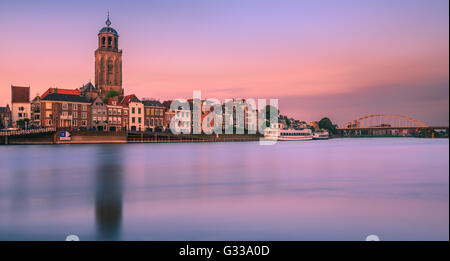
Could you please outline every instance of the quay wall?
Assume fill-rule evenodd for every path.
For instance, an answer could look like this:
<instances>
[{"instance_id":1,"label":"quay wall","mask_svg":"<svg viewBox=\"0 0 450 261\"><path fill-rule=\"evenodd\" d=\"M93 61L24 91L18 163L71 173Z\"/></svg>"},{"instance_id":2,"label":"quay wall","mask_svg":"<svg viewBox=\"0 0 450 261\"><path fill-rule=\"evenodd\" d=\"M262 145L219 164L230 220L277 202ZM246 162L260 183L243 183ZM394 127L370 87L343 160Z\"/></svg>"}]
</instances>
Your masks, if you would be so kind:
<instances>
[{"instance_id":1,"label":"quay wall","mask_svg":"<svg viewBox=\"0 0 450 261\"><path fill-rule=\"evenodd\" d=\"M47 144L89 144L112 143L162 143L185 142L228 142L251 141L258 141L261 135L232 135L228 134L218 135L200 135L188 134L174 135L170 133L150 133L146 132L142 133L112 132L80 131L70 131L71 136L71 140L65 141L59 139L59 132L35 134L31 135L17 136L1 137L0 145L16 145Z\"/></svg>"}]
</instances>

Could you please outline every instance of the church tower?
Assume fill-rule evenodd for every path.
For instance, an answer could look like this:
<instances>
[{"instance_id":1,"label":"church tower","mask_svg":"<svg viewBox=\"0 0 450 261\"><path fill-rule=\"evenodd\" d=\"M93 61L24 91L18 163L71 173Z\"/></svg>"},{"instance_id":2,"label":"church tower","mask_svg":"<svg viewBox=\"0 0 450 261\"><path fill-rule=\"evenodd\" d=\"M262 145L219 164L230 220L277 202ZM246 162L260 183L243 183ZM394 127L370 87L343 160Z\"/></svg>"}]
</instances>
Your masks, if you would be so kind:
<instances>
[{"instance_id":1,"label":"church tower","mask_svg":"<svg viewBox=\"0 0 450 261\"><path fill-rule=\"evenodd\" d=\"M118 40L119 36L116 30L110 27L111 23L108 11L108 16L106 22L106 26L101 29L98 34L98 47L95 53L95 85L100 91L101 96L104 96L111 90L117 91L121 95L123 94L122 83L122 50L119 50L118 45Z\"/></svg>"}]
</instances>

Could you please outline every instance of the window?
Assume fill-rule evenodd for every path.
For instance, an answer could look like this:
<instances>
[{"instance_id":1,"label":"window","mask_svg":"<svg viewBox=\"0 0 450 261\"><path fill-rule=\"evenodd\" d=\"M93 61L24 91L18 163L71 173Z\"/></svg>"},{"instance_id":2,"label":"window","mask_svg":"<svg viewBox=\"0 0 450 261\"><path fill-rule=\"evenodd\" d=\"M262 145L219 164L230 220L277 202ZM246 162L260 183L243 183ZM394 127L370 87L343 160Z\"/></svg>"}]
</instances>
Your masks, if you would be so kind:
<instances>
[{"instance_id":1,"label":"window","mask_svg":"<svg viewBox=\"0 0 450 261\"><path fill-rule=\"evenodd\" d=\"M45 108L48 109L52 109L52 104L48 102L46 103L45 104Z\"/></svg>"},{"instance_id":2,"label":"window","mask_svg":"<svg viewBox=\"0 0 450 261\"><path fill-rule=\"evenodd\" d=\"M121 115L121 109L118 109L118 115Z\"/></svg>"},{"instance_id":3,"label":"window","mask_svg":"<svg viewBox=\"0 0 450 261\"><path fill-rule=\"evenodd\" d=\"M77 104L72 104L72 110L77 110Z\"/></svg>"},{"instance_id":4,"label":"window","mask_svg":"<svg viewBox=\"0 0 450 261\"><path fill-rule=\"evenodd\" d=\"M138 117L138 123L141 124L142 120L141 121L141 117Z\"/></svg>"},{"instance_id":5,"label":"window","mask_svg":"<svg viewBox=\"0 0 450 261\"><path fill-rule=\"evenodd\" d=\"M92 112L93 115L97 114L97 110L95 109L93 109Z\"/></svg>"},{"instance_id":6,"label":"window","mask_svg":"<svg viewBox=\"0 0 450 261\"><path fill-rule=\"evenodd\" d=\"M102 45L104 46L106 42L106 38L104 37L102 37Z\"/></svg>"},{"instance_id":7,"label":"window","mask_svg":"<svg viewBox=\"0 0 450 261\"><path fill-rule=\"evenodd\" d=\"M138 108L138 114L141 114L141 108Z\"/></svg>"},{"instance_id":8,"label":"window","mask_svg":"<svg viewBox=\"0 0 450 261\"><path fill-rule=\"evenodd\" d=\"M68 116L68 112L67 111L63 111L62 114L62 116L67 117Z\"/></svg>"},{"instance_id":9,"label":"window","mask_svg":"<svg viewBox=\"0 0 450 261\"><path fill-rule=\"evenodd\" d=\"M82 114L82 119L87 119L87 114L88 113L84 112Z\"/></svg>"},{"instance_id":10,"label":"window","mask_svg":"<svg viewBox=\"0 0 450 261\"><path fill-rule=\"evenodd\" d=\"M108 110L108 115L112 115L112 109L110 107Z\"/></svg>"},{"instance_id":11,"label":"window","mask_svg":"<svg viewBox=\"0 0 450 261\"><path fill-rule=\"evenodd\" d=\"M67 103L63 103L62 106L63 111L64 110L68 110L68 104Z\"/></svg>"},{"instance_id":12,"label":"window","mask_svg":"<svg viewBox=\"0 0 450 261\"><path fill-rule=\"evenodd\" d=\"M85 127L87 126L87 121L85 120L82 121L82 126Z\"/></svg>"},{"instance_id":13,"label":"window","mask_svg":"<svg viewBox=\"0 0 450 261\"><path fill-rule=\"evenodd\" d=\"M112 121L112 117L108 117L108 121L111 125Z\"/></svg>"},{"instance_id":14,"label":"window","mask_svg":"<svg viewBox=\"0 0 450 261\"><path fill-rule=\"evenodd\" d=\"M77 117L77 113L78 115L77 111L73 111L72 113L72 117L76 119Z\"/></svg>"},{"instance_id":15,"label":"window","mask_svg":"<svg viewBox=\"0 0 450 261\"><path fill-rule=\"evenodd\" d=\"M46 111L46 116L47 118L51 118L52 116L52 112L50 111Z\"/></svg>"},{"instance_id":16,"label":"window","mask_svg":"<svg viewBox=\"0 0 450 261\"><path fill-rule=\"evenodd\" d=\"M22 113L18 113L18 117L21 118L22 117Z\"/></svg>"},{"instance_id":17,"label":"window","mask_svg":"<svg viewBox=\"0 0 450 261\"><path fill-rule=\"evenodd\" d=\"M154 126L154 119L151 119L151 126Z\"/></svg>"},{"instance_id":18,"label":"window","mask_svg":"<svg viewBox=\"0 0 450 261\"><path fill-rule=\"evenodd\" d=\"M94 116L92 120L95 122L97 121L97 117Z\"/></svg>"},{"instance_id":19,"label":"window","mask_svg":"<svg viewBox=\"0 0 450 261\"><path fill-rule=\"evenodd\" d=\"M78 120L74 119L72 121L72 126L77 126L77 121Z\"/></svg>"},{"instance_id":20,"label":"window","mask_svg":"<svg viewBox=\"0 0 450 261\"><path fill-rule=\"evenodd\" d=\"M132 112L130 113L135 114L135 108L133 106L132 111Z\"/></svg>"},{"instance_id":21,"label":"window","mask_svg":"<svg viewBox=\"0 0 450 261\"><path fill-rule=\"evenodd\" d=\"M24 107L19 107L19 111L24 111Z\"/></svg>"},{"instance_id":22,"label":"window","mask_svg":"<svg viewBox=\"0 0 450 261\"><path fill-rule=\"evenodd\" d=\"M87 111L87 105L82 105L82 111Z\"/></svg>"},{"instance_id":23,"label":"window","mask_svg":"<svg viewBox=\"0 0 450 261\"><path fill-rule=\"evenodd\" d=\"M113 111L113 115L117 115L117 109L114 109Z\"/></svg>"},{"instance_id":24,"label":"window","mask_svg":"<svg viewBox=\"0 0 450 261\"><path fill-rule=\"evenodd\" d=\"M124 110L124 115L127 115L128 114L128 110Z\"/></svg>"},{"instance_id":25,"label":"window","mask_svg":"<svg viewBox=\"0 0 450 261\"><path fill-rule=\"evenodd\" d=\"M109 46L112 45L112 37L108 37L108 44Z\"/></svg>"},{"instance_id":26,"label":"window","mask_svg":"<svg viewBox=\"0 0 450 261\"><path fill-rule=\"evenodd\" d=\"M132 123L135 123L135 117L132 117Z\"/></svg>"}]
</instances>

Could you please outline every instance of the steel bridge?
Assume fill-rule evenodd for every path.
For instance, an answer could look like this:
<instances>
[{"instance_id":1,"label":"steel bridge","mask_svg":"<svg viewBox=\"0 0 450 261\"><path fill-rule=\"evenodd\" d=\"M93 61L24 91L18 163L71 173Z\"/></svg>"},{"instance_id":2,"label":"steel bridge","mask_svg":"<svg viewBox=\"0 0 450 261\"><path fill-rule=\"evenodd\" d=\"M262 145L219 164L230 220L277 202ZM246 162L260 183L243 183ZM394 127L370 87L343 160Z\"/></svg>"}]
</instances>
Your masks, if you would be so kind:
<instances>
[{"instance_id":1,"label":"steel bridge","mask_svg":"<svg viewBox=\"0 0 450 261\"><path fill-rule=\"evenodd\" d=\"M345 134L355 134L360 135L364 132L369 135L374 133L383 134L387 135L392 134L392 130L403 130L415 132L422 131L428 134L425 136L430 136L433 131L439 129L443 129L448 131L449 127L447 126L430 126L425 123L406 116L395 114L372 114L368 115L359 117L347 122L342 126L337 129Z\"/></svg>"}]
</instances>

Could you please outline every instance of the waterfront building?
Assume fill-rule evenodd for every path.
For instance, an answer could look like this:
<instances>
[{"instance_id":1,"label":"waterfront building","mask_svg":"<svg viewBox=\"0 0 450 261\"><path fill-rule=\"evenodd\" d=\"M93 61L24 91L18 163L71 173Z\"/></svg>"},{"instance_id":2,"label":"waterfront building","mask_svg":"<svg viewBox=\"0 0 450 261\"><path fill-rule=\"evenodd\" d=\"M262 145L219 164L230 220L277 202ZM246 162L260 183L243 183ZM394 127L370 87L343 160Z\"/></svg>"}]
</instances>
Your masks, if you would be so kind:
<instances>
[{"instance_id":1,"label":"waterfront building","mask_svg":"<svg viewBox=\"0 0 450 261\"><path fill-rule=\"evenodd\" d=\"M114 98L109 98L107 101L107 118L108 128L107 126L108 131L117 131L122 130L122 124L123 116L122 118L123 112L123 107L118 101L118 97L112 97Z\"/></svg>"},{"instance_id":2,"label":"waterfront building","mask_svg":"<svg viewBox=\"0 0 450 261\"><path fill-rule=\"evenodd\" d=\"M122 51L118 47L118 42L119 36L116 30L110 26L111 22L108 15L106 22L106 26L101 29L98 34L98 47L95 53L95 86L99 89L102 96L105 97L109 91L113 90L123 96L122 81Z\"/></svg>"},{"instance_id":3,"label":"waterfront building","mask_svg":"<svg viewBox=\"0 0 450 261\"><path fill-rule=\"evenodd\" d=\"M59 93L56 88L53 92L48 94L43 98L41 98L41 126L46 127L50 127L74 129L89 129L91 125L91 103L84 97L80 95L66 94Z\"/></svg>"},{"instance_id":4,"label":"waterfront building","mask_svg":"<svg viewBox=\"0 0 450 261\"><path fill-rule=\"evenodd\" d=\"M107 115L107 106L102 99L98 96L92 101L91 106L91 120L92 120L91 124L91 128L96 130L99 131L106 131L107 129L107 122L108 124Z\"/></svg>"},{"instance_id":5,"label":"waterfront building","mask_svg":"<svg viewBox=\"0 0 450 261\"><path fill-rule=\"evenodd\" d=\"M124 130L125 131L130 129L129 126L129 107L123 103L120 103L120 104L122 107L122 130Z\"/></svg>"},{"instance_id":6,"label":"waterfront building","mask_svg":"<svg viewBox=\"0 0 450 261\"><path fill-rule=\"evenodd\" d=\"M34 127L40 127L41 123L40 114L40 99L41 99L39 95L37 95L31 102L31 114L30 125Z\"/></svg>"},{"instance_id":7,"label":"waterfront building","mask_svg":"<svg viewBox=\"0 0 450 261\"><path fill-rule=\"evenodd\" d=\"M11 85L11 96L12 100L11 101L12 109L11 111L12 121L15 126L17 126L17 121L23 121L27 126L27 122L30 118L31 109L30 98L30 87L25 87L15 86Z\"/></svg>"},{"instance_id":8,"label":"waterfront building","mask_svg":"<svg viewBox=\"0 0 450 261\"><path fill-rule=\"evenodd\" d=\"M98 96L98 89L90 82L86 83L88 84L83 85L80 89L80 95L84 96L87 100L92 101L94 101Z\"/></svg>"},{"instance_id":9,"label":"waterfront building","mask_svg":"<svg viewBox=\"0 0 450 261\"><path fill-rule=\"evenodd\" d=\"M11 111L9 106L8 104L4 107L0 107L0 129L2 129L7 128L11 126Z\"/></svg>"},{"instance_id":10,"label":"waterfront building","mask_svg":"<svg viewBox=\"0 0 450 261\"><path fill-rule=\"evenodd\" d=\"M80 90L76 89L70 89L52 88L48 88L40 97L41 99L45 97L49 94L54 93L65 94L76 95L80 95Z\"/></svg>"},{"instance_id":11,"label":"waterfront building","mask_svg":"<svg viewBox=\"0 0 450 261\"><path fill-rule=\"evenodd\" d=\"M166 131L170 130L171 126L172 119L175 115L175 112L171 110L170 109L171 100L167 100L162 103L162 105L164 108L163 128L164 131Z\"/></svg>"},{"instance_id":12,"label":"waterfront building","mask_svg":"<svg viewBox=\"0 0 450 261\"><path fill-rule=\"evenodd\" d=\"M127 107L128 109L128 130L133 131L143 131L145 130L144 121L144 106L140 100L133 94L132 95L128 95L123 98L121 102L122 106Z\"/></svg>"},{"instance_id":13,"label":"waterfront building","mask_svg":"<svg viewBox=\"0 0 450 261\"><path fill-rule=\"evenodd\" d=\"M158 131L162 131L164 124L164 114L165 108L159 101L155 100L144 99L142 102L144 106L144 114L145 120L144 124L145 126L145 130L148 130L153 132Z\"/></svg>"}]
</instances>

